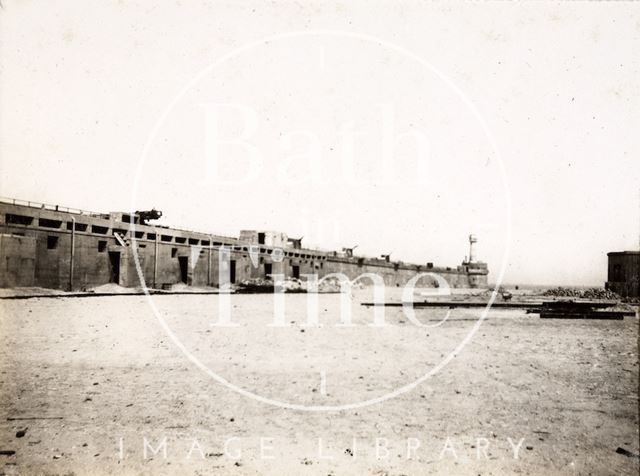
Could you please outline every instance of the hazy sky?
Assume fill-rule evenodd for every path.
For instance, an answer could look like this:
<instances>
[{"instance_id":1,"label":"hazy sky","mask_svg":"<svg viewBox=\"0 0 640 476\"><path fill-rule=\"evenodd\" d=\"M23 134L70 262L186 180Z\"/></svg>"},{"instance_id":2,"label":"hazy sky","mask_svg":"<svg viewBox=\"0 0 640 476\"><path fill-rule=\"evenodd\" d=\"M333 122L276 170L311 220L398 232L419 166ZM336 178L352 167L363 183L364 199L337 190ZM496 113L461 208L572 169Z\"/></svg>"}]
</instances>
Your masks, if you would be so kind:
<instances>
[{"instance_id":1,"label":"hazy sky","mask_svg":"<svg viewBox=\"0 0 640 476\"><path fill-rule=\"evenodd\" d=\"M505 282L602 285L606 278L606 251L638 248L640 232L640 168L638 134L640 115L640 6L631 3L425 4L417 2L192 2L44 2L3 0L0 16L0 195L101 211L156 207L164 211L166 224L231 235L250 228L281 230L304 239L305 244L326 248L359 245L358 251L370 255L391 252L393 258L455 267L468 252L467 234L479 236L479 257L487 261L494 281L505 251L510 201L512 234ZM222 141L243 138L242 144Z\"/></svg>"}]
</instances>

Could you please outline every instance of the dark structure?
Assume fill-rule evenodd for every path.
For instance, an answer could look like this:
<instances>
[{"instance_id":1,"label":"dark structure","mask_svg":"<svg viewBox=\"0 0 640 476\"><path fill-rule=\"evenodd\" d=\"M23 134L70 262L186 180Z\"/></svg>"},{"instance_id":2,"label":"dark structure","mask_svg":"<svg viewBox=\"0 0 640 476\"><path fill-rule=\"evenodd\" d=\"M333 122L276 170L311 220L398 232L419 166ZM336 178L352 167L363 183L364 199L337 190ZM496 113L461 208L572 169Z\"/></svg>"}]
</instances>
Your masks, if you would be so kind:
<instances>
[{"instance_id":1,"label":"dark structure","mask_svg":"<svg viewBox=\"0 0 640 476\"><path fill-rule=\"evenodd\" d=\"M613 291L624 297L640 297L640 251L623 251L621 252L611 252L607 254L608 258L608 277L605 285L606 289Z\"/></svg>"},{"instance_id":2,"label":"dark structure","mask_svg":"<svg viewBox=\"0 0 640 476\"><path fill-rule=\"evenodd\" d=\"M19 287L32 286L73 290L83 289L110 283L131 287L141 286L135 256L146 284L149 288L164 288L179 283L197 286L219 286L219 251L222 246L230 251L230 273L232 283L254 278L266 278L275 273L286 277L304 279L304 274L315 274L321 277L340 272L352 280L365 273L372 273L382 277L386 286L401 286L422 271L440 274L453 287L486 287L488 270L486 263L476 261L473 252L474 237L470 237L470 257L455 268L433 266L432 262L422 265L393 261L388 258L371 258L354 256L352 252L324 251L302 248L302 239L289 239L284 233L264 231L242 231L237 238L170 228L147 223L162 214L158 211L129 213L118 212L98 213L3 198L0 202L0 287ZM435 281L425 277L421 282L422 287L433 285Z\"/></svg>"}]
</instances>

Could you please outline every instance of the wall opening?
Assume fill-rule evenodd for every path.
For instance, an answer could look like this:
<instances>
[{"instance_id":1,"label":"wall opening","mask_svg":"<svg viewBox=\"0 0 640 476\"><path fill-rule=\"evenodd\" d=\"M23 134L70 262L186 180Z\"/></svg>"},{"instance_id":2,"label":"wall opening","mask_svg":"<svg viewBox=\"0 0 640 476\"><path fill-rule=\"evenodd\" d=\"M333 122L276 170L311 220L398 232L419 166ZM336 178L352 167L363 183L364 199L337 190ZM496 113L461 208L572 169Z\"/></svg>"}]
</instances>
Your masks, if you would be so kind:
<instances>
[{"instance_id":1,"label":"wall opening","mask_svg":"<svg viewBox=\"0 0 640 476\"><path fill-rule=\"evenodd\" d=\"M34 218L32 217L21 215L11 214L7 213L9 214L6 214L6 223L8 224L31 225L33 221Z\"/></svg>"},{"instance_id":2,"label":"wall opening","mask_svg":"<svg viewBox=\"0 0 640 476\"><path fill-rule=\"evenodd\" d=\"M180 279L182 283L187 284L188 282L188 257L186 256L180 256L178 258L180 270Z\"/></svg>"},{"instance_id":3,"label":"wall opening","mask_svg":"<svg viewBox=\"0 0 640 476\"><path fill-rule=\"evenodd\" d=\"M292 277L296 279L300 279L300 269L299 265L292 265Z\"/></svg>"},{"instance_id":4,"label":"wall opening","mask_svg":"<svg viewBox=\"0 0 640 476\"><path fill-rule=\"evenodd\" d=\"M76 221L75 226L75 230L78 231L86 231L88 227L88 225L83 223L77 223ZM69 222L66 222L66 226L67 230L73 230L73 224L75 224L71 221L67 221Z\"/></svg>"},{"instance_id":5,"label":"wall opening","mask_svg":"<svg viewBox=\"0 0 640 476\"><path fill-rule=\"evenodd\" d=\"M229 264L230 266L230 283L232 283L232 284L236 282L236 261L234 260L230 260Z\"/></svg>"},{"instance_id":6,"label":"wall opening","mask_svg":"<svg viewBox=\"0 0 640 476\"><path fill-rule=\"evenodd\" d=\"M178 243L184 243L186 242L186 238L182 237L175 237L175 242Z\"/></svg>"},{"instance_id":7,"label":"wall opening","mask_svg":"<svg viewBox=\"0 0 640 476\"><path fill-rule=\"evenodd\" d=\"M258 233L258 244L265 244L265 233Z\"/></svg>"},{"instance_id":8,"label":"wall opening","mask_svg":"<svg viewBox=\"0 0 640 476\"><path fill-rule=\"evenodd\" d=\"M101 234L107 234L108 230L108 227L105 227L96 225L92 225L91 230L92 233Z\"/></svg>"},{"instance_id":9,"label":"wall opening","mask_svg":"<svg viewBox=\"0 0 640 476\"><path fill-rule=\"evenodd\" d=\"M43 227L52 228L60 228L62 224L62 220L53 220L44 218L40 218L38 222L39 226Z\"/></svg>"},{"instance_id":10,"label":"wall opening","mask_svg":"<svg viewBox=\"0 0 640 476\"><path fill-rule=\"evenodd\" d=\"M271 278L272 272L272 263L264 263L264 273L266 278Z\"/></svg>"},{"instance_id":11,"label":"wall opening","mask_svg":"<svg viewBox=\"0 0 640 476\"><path fill-rule=\"evenodd\" d=\"M623 281L622 276L622 268L620 264L616 264L613 266L613 270L612 277L611 281L615 282L619 282Z\"/></svg>"},{"instance_id":12,"label":"wall opening","mask_svg":"<svg viewBox=\"0 0 640 476\"><path fill-rule=\"evenodd\" d=\"M120 252L108 252L109 259L110 271L110 278L109 282L112 283L119 284L120 278Z\"/></svg>"},{"instance_id":13,"label":"wall opening","mask_svg":"<svg viewBox=\"0 0 640 476\"><path fill-rule=\"evenodd\" d=\"M174 258L177 256L177 248L172 248L171 251L171 257Z\"/></svg>"},{"instance_id":14,"label":"wall opening","mask_svg":"<svg viewBox=\"0 0 640 476\"><path fill-rule=\"evenodd\" d=\"M99 241L98 242L98 252L105 252L107 248L107 241L101 240Z\"/></svg>"},{"instance_id":15,"label":"wall opening","mask_svg":"<svg viewBox=\"0 0 640 476\"><path fill-rule=\"evenodd\" d=\"M52 249L56 249L58 245L58 237L56 236L47 236L47 249L52 250Z\"/></svg>"},{"instance_id":16,"label":"wall opening","mask_svg":"<svg viewBox=\"0 0 640 476\"><path fill-rule=\"evenodd\" d=\"M168 235L161 235L160 240L163 242L171 242L173 238L172 236Z\"/></svg>"}]
</instances>

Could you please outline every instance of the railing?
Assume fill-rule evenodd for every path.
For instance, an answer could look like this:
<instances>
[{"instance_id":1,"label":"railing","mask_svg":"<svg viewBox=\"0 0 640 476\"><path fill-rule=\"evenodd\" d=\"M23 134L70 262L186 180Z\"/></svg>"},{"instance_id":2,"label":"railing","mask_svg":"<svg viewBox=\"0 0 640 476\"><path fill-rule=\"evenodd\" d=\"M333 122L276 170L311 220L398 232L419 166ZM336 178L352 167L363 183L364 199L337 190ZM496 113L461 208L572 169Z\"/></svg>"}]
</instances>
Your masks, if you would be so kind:
<instances>
[{"instance_id":1,"label":"railing","mask_svg":"<svg viewBox=\"0 0 640 476\"><path fill-rule=\"evenodd\" d=\"M99 216L104 214L73 208L56 205L42 203L40 202L28 201L17 199L4 197L0 197L0 202L15 205L27 206L28 207L40 209L44 209L52 211L57 211L75 214L86 215Z\"/></svg>"},{"instance_id":2,"label":"railing","mask_svg":"<svg viewBox=\"0 0 640 476\"><path fill-rule=\"evenodd\" d=\"M55 205L4 197L0 197L0 202L15 205L25 206L37 209L42 209L96 217L104 217L109 215L75 208L66 207ZM240 241L239 238L213 234L181 228L177 228L160 225L149 224L148 226L160 228L165 228L176 231L211 236L220 239L216 241L231 241L238 245L256 245L256 243L244 242ZM284 245L283 249L290 252L298 252L302 254L313 253L317 253L322 255L333 256L334 250L329 250L317 247L304 247L296 249ZM379 258L370 258L362 256L355 256L351 257L345 256L339 251L336 257L341 258L362 258L375 260ZM274 246L259 245L259 246L274 249Z\"/></svg>"}]
</instances>

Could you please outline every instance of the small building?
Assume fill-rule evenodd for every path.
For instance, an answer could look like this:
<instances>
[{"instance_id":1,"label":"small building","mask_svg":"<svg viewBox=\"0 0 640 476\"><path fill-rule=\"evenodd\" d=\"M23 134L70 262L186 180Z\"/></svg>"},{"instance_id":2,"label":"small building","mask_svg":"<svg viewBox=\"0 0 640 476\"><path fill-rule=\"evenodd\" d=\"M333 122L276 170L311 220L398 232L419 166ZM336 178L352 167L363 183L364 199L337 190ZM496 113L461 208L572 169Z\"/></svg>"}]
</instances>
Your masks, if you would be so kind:
<instances>
[{"instance_id":1,"label":"small building","mask_svg":"<svg viewBox=\"0 0 640 476\"><path fill-rule=\"evenodd\" d=\"M640 251L622 251L620 252L611 252L607 254L608 258L608 277L605 285L606 289L610 290L624 297L640 297Z\"/></svg>"},{"instance_id":2,"label":"small building","mask_svg":"<svg viewBox=\"0 0 640 476\"><path fill-rule=\"evenodd\" d=\"M250 230L241 230L239 238L242 241L254 244L285 248L289 246L287 234L274 231Z\"/></svg>"}]
</instances>

